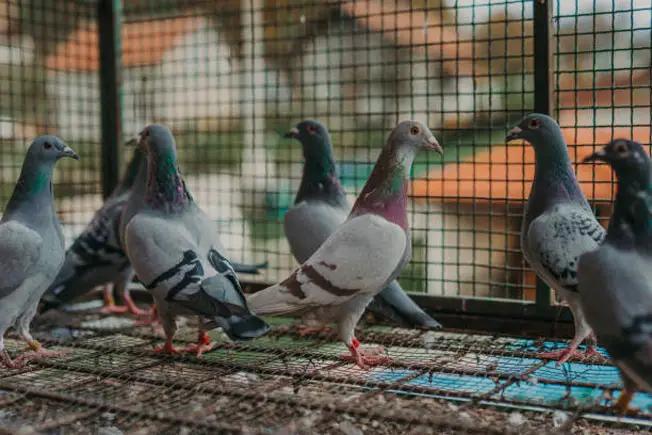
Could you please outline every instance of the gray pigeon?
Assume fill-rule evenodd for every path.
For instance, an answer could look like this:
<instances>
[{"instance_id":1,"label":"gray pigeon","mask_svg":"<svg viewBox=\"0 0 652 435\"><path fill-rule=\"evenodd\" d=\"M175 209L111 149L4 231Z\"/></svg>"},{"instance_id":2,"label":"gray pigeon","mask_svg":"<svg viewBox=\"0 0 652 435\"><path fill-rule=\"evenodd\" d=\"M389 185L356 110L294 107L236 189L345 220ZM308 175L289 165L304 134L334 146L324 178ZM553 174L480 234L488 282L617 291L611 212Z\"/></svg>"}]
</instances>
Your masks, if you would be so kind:
<instances>
[{"instance_id":1,"label":"gray pigeon","mask_svg":"<svg viewBox=\"0 0 652 435\"><path fill-rule=\"evenodd\" d=\"M639 389L652 393L652 267L652 172L649 158L641 144L633 141L620 139L613 141L604 148L587 157L585 161L603 161L611 165L618 178L618 190L606 240L598 250L584 255L580 258L578 269L579 287L582 305L587 320L619 368L624 379L625 389L619 397L616 407L621 413L626 411L635 391Z\"/></svg>"},{"instance_id":2,"label":"gray pigeon","mask_svg":"<svg viewBox=\"0 0 652 435\"><path fill-rule=\"evenodd\" d=\"M59 274L41 300L41 313L60 307L89 292L100 285L105 285L105 312L130 312L137 315L147 314L148 312L139 308L133 301L129 293L128 285L133 277L132 267L118 240L118 228L123 207L126 203L143 157L140 151L136 149L123 178L103 205L95 214L92 220L67 251L64 264ZM118 294L121 294L126 306L122 307L114 305L112 289L108 283L112 283Z\"/></svg>"},{"instance_id":3,"label":"gray pigeon","mask_svg":"<svg viewBox=\"0 0 652 435\"><path fill-rule=\"evenodd\" d=\"M92 220L66 253L66 259L59 274L42 299L40 313L63 306L101 285L105 285L104 293L105 305L101 311L109 313L120 313L128 311L136 315L145 315L151 313L138 307L130 296L129 285L134 276L132 267L119 241L119 231L122 214L142 164L144 171L141 181L144 185L146 181L146 163L140 150L135 150L132 158L127 167L124 177L101 208L96 213ZM256 273L268 264L256 265L238 264L233 266L238 273ZM113 289L123 298L126 306L116 306L114 302Z\"/></svg>"},{"instance_id":4,"label":"gray pigeon","mask_svg":"<svg viewBox=\"0 0 652 435\"><path fill-rule=\"evenodd\" d=\"M313 120L304 120L284 136L297 139L302 145L305 162L300 187L297 193L294 205L286 214L284 220L285 234L295 259L300 263L304 263L347 217L351 208L338 177L329 133L323 125ZM440 324L423 311L403 290L396 279L376 295L366 309L377 315L385 317L403 327L441 328ZM298 327L302 334L310 332L311 328Z\"/></svg>"},{"instance_id":5,"label":"gray pigeon","mask_svg":"<svg viewBox=\"0 0 652 435\"><path fill-rule=\"evenodd\" d=\"M198 356L216 345L210 342L204 330L219 327L232 339L251 339L265 334L270 327L263 320L250 312L235 271L226 257L212 221L195 203L187 189L178 168L175 142L171 133L165 126L151 125L143 130L138 141L138 146L147 156L147 181L142 198L136 208L131 210L128 222L124 229L124 247L139 279L152 294L166 337L165 345L156 349L156 352L178 352L173 345L177 315L199 315L201 323L198 343L184 350L196 351Z\"/></svg>"},{"instance_id":6,"label":"gray pigeon","mask_svg":"<svg viewBox=\"0 0 652 435\"><path fill-rule=\"evenodd\" d=\"M411 259L411 241L409 233L406 205L409 173L416 153L423 148L443 153L442 149L429 129L420 122L403 121L394 129L382 151L371 174L348 217L307 260L287 278L280 283L251 295L249 301L250 308L259 315L284 315L299 314L306 325L336 321L339 335L352 354L345 358L353 360L359 367L364 368L388 359L381 348L373 350L363 350L354 335L354 329L368 304L387 284L395 279Z\"/></svg>"},{"instance_id":7,"label":"gray pigeon","mask_svg":"<svg viewBox=\"0 0 652 435\"><path fill-rule=\"evenodd\" d=\"M0 273L2 280L0 287L0 358L6 367L16 367L31 359L61 355L61 352L47 351L32 336L29 329L30 323L37 310L39 300L58 273L63 263L65 253L64 236L55 212L52 188L52 176L56 161L63 157L71 157L78 160L78 155L60 139L55 136L48 135L37 138L28 149L17 185L6 207L0 223ZM7 329L13 326L22 339L26 341L33 352L25 353L12 362L4 347L3 337Z\"/></svg>"},{"instance_id":8,"label":"gray pigeon","mask_svg":"<svg viewBox=\"0 0 652 435\"><path fill-rule=\"evenodd\" d=\"M567 302L574 315L575 335L567 348L558 351L542 353L538 357L548 359L558 359L559 366L573 356L581 358L585 356L576 349L583 340L587 340L586 356L601 356L596 349L596 339L582 311L578 292L577 263L582 254L595 250L605 238L606 232L596 219L578 183L570 161L566 144L558 124L551 117L541 114L532 114L525 117L509 134L506 140L523 139L529 142L534 148L536 163L534 180L526 208L521 231L521 245L523 256L543 281L558 292L559 296Z\"/></svg>"}]
</instances>

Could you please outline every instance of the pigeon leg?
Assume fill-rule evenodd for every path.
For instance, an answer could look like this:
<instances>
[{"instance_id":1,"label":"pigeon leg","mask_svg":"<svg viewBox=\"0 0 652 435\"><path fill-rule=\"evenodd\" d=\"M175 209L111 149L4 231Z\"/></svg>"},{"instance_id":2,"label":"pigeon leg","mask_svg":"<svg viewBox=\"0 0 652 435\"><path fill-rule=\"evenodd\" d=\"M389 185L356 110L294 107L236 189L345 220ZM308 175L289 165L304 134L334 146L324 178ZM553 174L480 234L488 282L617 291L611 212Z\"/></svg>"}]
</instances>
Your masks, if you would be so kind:
<instances>
[{"instance_id":1,"label":"pigeon leg","mask_svg":"<svg viewBox=\"0 0 652 435\"><path fill-rule=\"evenodd\" d=\"M151 317L148 319L144 319L140 320L135 323L135 326L153 326L158 325L159 321L160 321L157 310L156 305L157 304L153 304L152 307L151 313Z\"/></svg>"},{"instance_id":2,"label":"pigeon leg","mask_svg":"<svg viewBox=\"0 0 652 435\"><path fill-rule=\"evenodd\" d=\"M609 360L601 354L601 353L597 351L597 340L595 335L596 334L592 332L586 340L587 349L585 353L585 357L590 357L598 359L601 362L606 362Z\"/></svg>"},{"instance_id":3,"label":"pigeon leg","mask_svg":"<svg viewBox=\"0 0 652 435\"><path fill-rule=\"evenodd\" d=\"M104 305L99 312L107 314L116 313L123 313L127 311L127 307L121 306L116 306L115 301L113 294L113 288L110 284L106 284L103 289L104 301Z\"/></svg>"},{"instance_id":4,"label":"pigeon leg","mask_svg":"<svg viewBox=\"0 0 652 435\"><path fill-rule=\"evenodd\" d=\"M360 342L354 337L351 344L347 344L347 348L350 350L351 354L343 354L339 355L340 358L346 360L355 362L362 370L367 370L374 366L376 366L391 361L390 357L384 353L384 347L378 346L372 349L364 349L360 348Z\"/></svg>"},{"instance_id":5,"label":"pigeon leg","mask_svg":"<svg viewBox=\"0 0 652 435\"><path fill-rule=\"evenodd\" d=\"M57 351L44 349L41 344L37 340L33 339L29 333L27 333L27 337L24 336L30 348L16 359L22 363L34 360L45 358L52 358L61 356L66 355L73 352L70 350L59 350Z\"/></svg>"},{"instance_id":6,"label":"pigeon leg","mask_svg":"<svg viewBox=\"0 0 652 435\"><path fill-rule=\"evenodd\" d=\"M615 405L615 407L618 413L622 414L626 413L633 398L635 391L632 387L626 386L619 397Z\"/></svg>"},{"instance_id":7,"label":"pigeon leg","mask_svg":"<svg viewBox=\"0 0 652 435\"><path fill-rule=\"evenodd\" d=\"M151 315L153 314L153 310L144 310L138 307L133 300L130 295L130 291L128 287L125 287L123 294L123 299L127 307L127 311L133 314L138 316Z\"/></svg>"},{"instance_id":8,"label":"pigeon leg","mask_svg":"<svg viewBox=\"0 0 652 435\"><path fill-rule=\"evenodd\" d=\"M197 357L199 357L205 352L212 350L217 344L216 342L211 342L210 338L203 328L200 327L198 335L198 340L197 344L194 343L190 344L185 348L178 350L181 352L188 352L190 353L195 352Z\"/></svg>"},{"instance_id":9,"label":"pigeon leg","mask_svg":"<svg viewBox=\"0 0 652 435\"><path fill-rule=\"evenodd\" d=\"M24 362L20 361L13 361L9 356L4 347L4 342L3 337L0 337L0 358L2 365L8 368L20 368L24 366Z\"/></svg>"},{"instance_id":10,"label":"pigeon leg","mask_svg":"<svg viewBox=\"0 0 652 435\"><path fill-rule=\"evenodd\" d=\"M150 351L156 354L161 353L178 354L182 352L176 349L173 344L173 338L176 332L177 328L176 321L174 317L170 315L170 313L166 311L161 312L160 320L164 330L165 336L165 341L164 345L155 348Z\"/></svg>"},{"instance_id":11,"label":"pigeon leg","mask_svg":"<svg viewBox=\"0 0 652 435\"><path fill-rule=\"evenodd\" d=\"M179 354L182 352L181 351L175 348L173 344L172 337L166 337L164 345L156 347L150 351L153 352L151 353L157 354L164 353L175 354Z\"/></svg>"}]
</instances>

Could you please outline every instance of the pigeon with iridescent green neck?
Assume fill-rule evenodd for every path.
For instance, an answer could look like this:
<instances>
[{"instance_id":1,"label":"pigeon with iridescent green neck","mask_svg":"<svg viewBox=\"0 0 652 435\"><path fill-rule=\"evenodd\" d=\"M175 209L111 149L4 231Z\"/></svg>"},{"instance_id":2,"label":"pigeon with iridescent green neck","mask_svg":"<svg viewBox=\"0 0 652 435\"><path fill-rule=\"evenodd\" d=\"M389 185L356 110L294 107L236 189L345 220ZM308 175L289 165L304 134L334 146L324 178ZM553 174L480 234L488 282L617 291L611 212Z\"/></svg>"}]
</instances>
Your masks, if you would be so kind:
<instances>
[{"instance_id":1,"label":"pigeon with iridescent green neck","mask_svg":"<svg viewBox=\"0 0 652 435\"><path fill-rule=\"evenodd\" d=\"M596 219L586 198L581 190L570 162L566 143L559 126L551 117L541 114L532 114L527 116L511 131L506 140L523 139L531 144L535 153L535 175L522 224L521 245L523 256L537 274L547 285L556 290L561 298L567 302L574 316L575 336L566 349L538 354L540 358L557 359L559 366L573 356L581 358L588 356L602 357L596 350L596 338L585 318L581 305L578 290L577 265L581 255L597 249L604 240L606 232ZM587 343L586 354L579 352L576 347L586 339Z\"/></svg>"},{"instance_id":2,"label":"pigeon with iridescent green neck","mask_svg":"<svg viewBox=\"0 0 652 435\"><path fill-rule=\"evenodd\" d=\"M587 320L619 369L624 380L625 390L621 392L615 407L622 412L626 411L635 391L640 389L652 394L652 169L650 160L642 145L636 141L617 139L585 159L585 161L602 161L611 165L618 179L617 191L613 213L608 229L606 240L598 250L586 254L580 258L578 269L579 289L583 309Z\"/></svg>"},{"instance_id":3,"label":"pigeon with iridescent green neck","mask_svg":"<svg viewBox=\"0 0 652 435\"><path fill-rule=\"evenodd\" d=\"M305 262L337 228L346 220L351 208L338 177L330 136L325 126L315 120L305 120L285 135L296 139L301 143L305 162L301 182L293 207L285 214L284 223L285 234L293 254L299 263ZM440 328L440 324L423 311L403 290L396 279L376 295L367 307L368 311L405 327ZM316 328L298 326L300 333L304 334L314 329L321 329L320 326Z\"/></svg>"},{"instance_id":4,"label":"pigeon with iridescent green neck","mask_svg":"<svg viewBox=\"0 0 652 435\"><path fill-rule=\"evenodd\" d=\"M360 344L354 335L354 329L368 304L386 285L395 279L411 259L411 241L408 227L407 208L407 194L409 174L416 154L422 149L434 150L441 153L442 149L429 129L418 121L403 121L393 130L377 161L373 170L348 217L304 263L282 282L252 295L248 299L251 310L261 315L301 315L305 324L312 322L336 322L339 335L351 352L346 358L351 359L359 366L364 368L388 359L381 348L373 350L359 348Z\"/></svg>"},{"instance_id":5,"label":"pigeon with iridescent green neck","mask_svg":"<svg viewBox=\"0 0 652 435\"><path fill-rule=\"evenodd\" d=\"M138 148L147 155L147 180L142 201L137 204L124 229L124 244L128 256L140 280L154 297L156 308L166 336L165 345L154 350L158 352L178 352L173 345L173 337L176 331L176 316L181 315L196 315L200 317L199 342L188 349L200 354L214 347L204 331L219 327L232 339L241 340L251 339L265 334L270 327L264 321L250 311L240 284L216 232L214 223L195 203L182 178L178 167L175 141L169 129L160 125L151 125L143 130L138 141Z\"/></svg>"},{"instance_id":6,"label":"pigeon with iridescent green neck","mask_svg":"<svg viewBox=\"0 0 652 435\"><path fill-rule=\"evenodd\" d=\"M8 367L18 367L28 360L61 355L61 352L45 350L32 336L29 329L30 323L36 313L40 298L58 274L64 261L65 252L64 237L54 207L52 183L53 170L57 161L63 157L79 158L75 152L56 136L41 136L31 144L26 154L18 182L0 221L0 332L0 362ZM3 336L9 327L14 328L20 337L29 345L33 352L27 352L12 361L4 348Z\"/></svg>"}]
</instances>

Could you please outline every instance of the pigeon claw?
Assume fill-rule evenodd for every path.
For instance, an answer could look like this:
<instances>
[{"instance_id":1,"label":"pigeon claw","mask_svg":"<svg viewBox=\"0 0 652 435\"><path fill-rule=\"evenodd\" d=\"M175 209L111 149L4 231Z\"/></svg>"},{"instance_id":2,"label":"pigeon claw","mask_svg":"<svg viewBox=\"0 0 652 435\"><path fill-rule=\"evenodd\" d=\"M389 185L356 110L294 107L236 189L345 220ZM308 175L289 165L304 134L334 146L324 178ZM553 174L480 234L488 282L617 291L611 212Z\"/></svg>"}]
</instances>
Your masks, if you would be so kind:
<instances>
[{"instance_id":1,"label":"pigeon claw","mask_svg":"<svg viewBox=\"0 0 652 435\"><path fill-rule=\"evenodd\" d=\"M571 357L579 359L584 359L585 354L575 348L568 347L568 348L556 351L550 352L539 353L536 357L542 359L557 360L557 366L560 366L568 361Z\"/></svg>"},{"instance_id":2,"label":"pigeon claw","mask_svg":"<svg viewBox=\"0 0 652 435\"><path fill-rule=\"evenodd\" d=\"M185 348L177 350L180 352L189 353L195 353L196 356L199 357L204 353L209 351L213 349L217 346L217 342L210 342L208 343L204 343L196 344L194 343L190 344Z\"/></svg>"},{"instance_id":3,"label":"pigeon claw","mask_svg":"<svg viewBox=\"0 0 652 435\"><path fill-rule=\"evenodd\" d=\"M359 342L356 339L353 344L347 346L351 353L349 354L344 354L338 355L341 359L354 362L358 367L364 370L368 370L376 366L388 363L393 359L385 354L385 349L381 346L377 346L374 348L365 348L367 349L360 348Z\"/></svg>"},{"instance_id":4,"label":"pigeon claw","mask_svg":"<svg viewBox=\"0 0 652 435\"><path fill-rule=\"evenodd\" d=\"M175 354L180 354L183 352L182 351L175 348L173 344L171 339L166 339L165 344L161 346L156 347L150 351L151 353L156 354L163 354L165 353L174 355Z\"/></svg>"},{"instance_id":5,"label":"pigeon claw","mask_svg":"<svg viewBox=\"0 0 652 435\"><path fill-rule=\"evenodd\" d=\"M42 347L40 343L36 340L33 340L28 343L30 349L24 352L15 359L13 363L18 363L23 365L28 362L45 358L54 358L70 354L73 352L70 350L48 350Z\"/></svg>"},{"instance_id":6,"label":"pigeon claw","mask_svg":"<svg viewBox=\"0 0 652 435\"><path fill-rule=\"evenodd\" d=\"M312 335L320 335L323 333L330 332L332 329L332 327L328 325L325 325L314 327L307 326L299 324L295 324L294 327L295 331L300 337L304 337Z\"/></svg>"}]
</instances>

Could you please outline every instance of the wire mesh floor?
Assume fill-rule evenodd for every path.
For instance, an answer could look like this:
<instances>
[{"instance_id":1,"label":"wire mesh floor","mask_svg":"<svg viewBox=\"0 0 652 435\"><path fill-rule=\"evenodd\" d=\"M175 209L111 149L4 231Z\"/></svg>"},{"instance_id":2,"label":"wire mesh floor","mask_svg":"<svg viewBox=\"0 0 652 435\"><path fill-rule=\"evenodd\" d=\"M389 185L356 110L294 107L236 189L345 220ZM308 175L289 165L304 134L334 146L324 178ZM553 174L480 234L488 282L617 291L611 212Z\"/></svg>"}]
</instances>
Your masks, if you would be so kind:
<instances>
[{"instance_id":1,"label":"wire mesh floor","mask_svg":"<svg viewBox=\"0 0 652 435\"><path fill-rule=\"evenodd\" d=\"M0 369L0 427L27 433L59 433L138 434L161 433L335 434L462 433L638 433L650 431L652 397L638 392L631 406L638 408L626 418L617 418L609 407L622 388L616 369L607 364L589 361L568 363L558 369L553 362L536 359L535 352L561 343L458 332L427 332L379 326L362 327L357 334L363 345L383 345L393 361L366 371L338 358L346 349L331 332L301 338L290 325L291 319L269 319L274 329L265 337L246 343L230 344L218 330L209 334L220 343L216 349L198 358L190 355L174 356L152 354L147 350L162 343L162 336L151 327L135 327L131 318L103 315L88 310L71 313L52 313L39 319L33 327L36 336L46 347L72 350L67 356L37 361L20 370ZM194 341L197 334L191 319L181 323L175 341L180 345ZM16 355L26 346L11 336L5 342L11 355Z\"/></svg>"}]
</instances>

